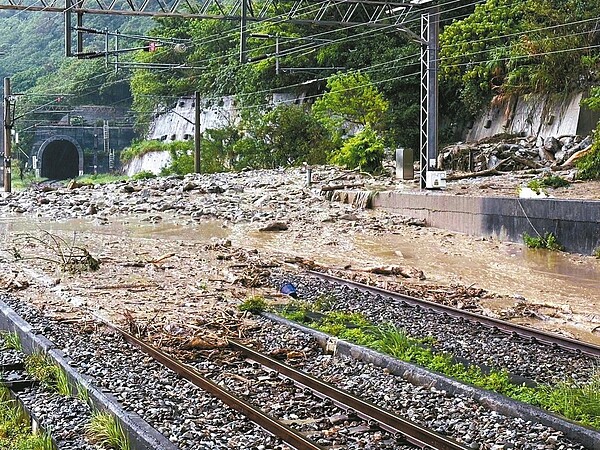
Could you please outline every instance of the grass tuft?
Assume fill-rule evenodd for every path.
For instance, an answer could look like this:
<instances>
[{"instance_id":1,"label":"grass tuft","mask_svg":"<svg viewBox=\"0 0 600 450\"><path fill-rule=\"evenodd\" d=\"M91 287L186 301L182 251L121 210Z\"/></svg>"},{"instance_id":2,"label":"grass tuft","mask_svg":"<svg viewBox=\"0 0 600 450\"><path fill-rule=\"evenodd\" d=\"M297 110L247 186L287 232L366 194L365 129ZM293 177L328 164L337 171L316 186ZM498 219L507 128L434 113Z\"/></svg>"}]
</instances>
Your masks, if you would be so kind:
<instances>
[{"instance_id":1,"label":"grass tuft","mask_svg":"<svg viewBox=\"0 0 600 450\"><path fill-rule=\"evenodd\" d=\"M10 349L18 351L22 351L22 345L20 337L16 332L7 332L2 334L2 338L4 343L3 348L6 349Z\"/></svg>"},{"instance_id":2,"label":"grass tuft","mask_svg":"<svg viewBox=\"0 0 600 450\"><path fill-rule=\"evenodd\" d=\"M93 405L92 404L89 391L86 387L79 383L77 383L77 389L76 387L77 396L78 400L83 403L89 406Z\"/></svg>"},{"instance_id":3,"label":"grass tuft","mask_svg":"<svg viewBox=\"0 0 600 450\"><path fill-rule=\"evenodd\" d=\"M130 450L130 445L129 440L122 427L115 417L108 413L97 411L93 413L90 423L87 425L87 431L89 436L92 441L104 447L116 450Z\"/></svg>"},{"instance_id":4,"label":"grass tuft","mask_svg":"<svg viewBox=\"0 0 600 450\"><path fill-rule=\"evenodd\" d=\"M268 305L266 301L262 296L255 295L247 297L245 301L241 303L237 308L241 311L247 311L253 314L259 314L267 309Z\"/></svg>"},{"instance_id":5,"label":"grass tuft","mask_svg":"<svg viewBox=\"0 0 600 450\"><path fill-rule=\"evenodd\" d=\"M12 399L8 389L4 386L0 386L0 449L17 450L54 450L55 448L50 436L45 434L32 434L29 423L29 418L19 403Z\"/></svg>"},{"instance_id":6,"label":"grass tuft","mask_svg":"<svg viewBox=\"0 0 600 450\"><path fill-rule=\"evenodd\" d=\"M34 353L25 357L25 370L36 380L40 382L43 386L64 396L72 396L73 391L68 379L65 371L51 360L47 355L40 353Z\"/></svg>"}]
</instances>

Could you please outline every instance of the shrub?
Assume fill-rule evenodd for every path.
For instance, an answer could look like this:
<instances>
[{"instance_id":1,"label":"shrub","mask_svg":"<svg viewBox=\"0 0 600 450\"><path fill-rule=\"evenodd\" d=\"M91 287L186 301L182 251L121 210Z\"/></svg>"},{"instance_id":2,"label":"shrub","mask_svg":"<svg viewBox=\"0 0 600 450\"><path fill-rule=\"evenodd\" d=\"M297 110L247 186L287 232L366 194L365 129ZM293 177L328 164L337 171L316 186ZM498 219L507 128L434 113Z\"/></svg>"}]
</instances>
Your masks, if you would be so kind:
<instances>
[{"instance_id":1,"label":"shrub","mask_svg":"<svg viewBox=\"0 0 600 450\"><path fill-rule=\"evenodd\" d=\"M151 171L147 170L144 170L137 173L132 176L132 179L137 180L144 180L154 178L157 176Z\"/></svg>"},{"instance_id":2,"label":"shrub","mask_svg":"<svg viewBox=\"0 0 600 450\"><path fill-rule=\"evenodd\" d=\"M576 164L578 171L577 178L584 180L600 180L600 131L596 131L595 136L595 142L590 152L589 152L578 160Z\"/></svg>"},{"instance_id":3,"label":"shrub","mask_svg":"<svg viewBox=\"0 0 600 450\"><path fill-rule=\"evenodd\" d=\"M367 126L356 135L348 139L341 148L332 154L331 161L333 164L342 165L352 168L359 167L361 170L373 173L381 171L384 154L384 146L383 141L371 127Z\"/></svg>"},{"instance_id":4,"label":"shrub","mask_svg":"<svg viewBox=\"0 0 600 450\"><path fill-rule=\"evenodd\" d=\"M177 175L183 175L194 172L194 145L193 141L175 141L164 145L165 150L169 151L171 158L171 163L160 171L162 175L176 174Z\"/></svg>"},{"instance_id":5,"label":"shrub","mask_svg":"<svg viewBox=\"0 0 600 450\"><path fill-rule=\"evenodd\" d=\"M571 183L565 179L559 176L555 175L550 175L542 178L541 182L541 186L546 187L550 187L554 188L563 187L569 186Z\"/></svg>"},{"instance_id":6,"label":"shrub","mask_svg":"<svg viewBox=\"0 0 600 450\"><path fill-rule=\"evenodd\" d=\"M533 191L538 195L542 192L546 193L545 192L543 188L542 189L543 185L541 181L537 179L532 179L534 180L530 180L527 184L527 187Z\"/></svg>"},{"instance_id":7,"label":"shrub","mask_svg":"<svg viewBox=\"0 0 600 450\"><path fill-rule=\"evenodd\" d=\"M531 236L525 232L523 235L523 239L528 248L546 249L556 251L562 251L564 248L558 241L556 237L553 233L545 233L544 236L538 235L537 237Z\"/></svg>"},{"instance_id":8,"label":"shrub","mask_svg":"<svg viewBox=\"0 0 600 450\"><path fill-rule=\"evenodd\" d=\"M267 302L263 297L259 296L250 296L238 307L240 311L246 311L250 312L254 314L259 314L267 309Z\"/></svg>"},{"instance_id":9,"label":"shrub","mask_svg":"<svg viewBox=\"0 0 600 450\"><path fill-rule=\"evenodd\" d=\"M143 141L137 142L126 148L120 153L120 160L123 162L128 162L132 160L136 157L140 157L147 153L163 151L165 150L165 144L159 141L155 140L147 140Z\"/></svg>"}]
</instances>

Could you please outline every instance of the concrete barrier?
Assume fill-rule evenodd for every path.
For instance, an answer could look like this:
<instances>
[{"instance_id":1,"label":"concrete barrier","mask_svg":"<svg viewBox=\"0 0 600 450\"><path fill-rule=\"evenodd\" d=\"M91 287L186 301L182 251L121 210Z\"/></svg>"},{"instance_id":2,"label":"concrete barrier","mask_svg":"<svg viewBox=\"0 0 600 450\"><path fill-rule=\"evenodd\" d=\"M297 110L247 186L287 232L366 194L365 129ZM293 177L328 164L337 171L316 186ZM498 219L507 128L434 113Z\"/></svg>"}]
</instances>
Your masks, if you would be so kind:
<instances>
[{"instance_id":1,"label":"concrete barrier","mask_svg":"<svg viewBox=\"0 0 600 450\"><path fill-rule=\"evenodd\" d=\"M92 384L89 377L81 374L70 365L68 358L50 341L43 336L36 333L34 329L4 302L0 299L0 330L16 333L19 337L25 353L39 352L48 355L65 373L70 385L76 390L85 389L88 393L94 410L107 411L117 419L128 436L132 450L178 450L177 446L143 420L137 413L125 411L115 397Z\"/></svg>"},{"instance_id":2,"label":"concrete barrier","mask_svg":"<svg viewBox=\"0 0 600 450\"><path fill-rule=\"evenodd\" d=\"M337 355L341 355L379 367L387 369L391 373L415 385L442 390L454 395L462 395L473 399L485 407L504 415L542 424L562 432L565 436L574 440L592 450L600 450L600 431L575 423L564 418L536 407L504 396L500 394L472 386L412 364L375 351L368 348L335 338L327 334L286 319L275 314L267 313L261 315L275 322L298 330L313 337L325 350Z\"/></svg>"},{"instance_id":3,"label":"concrete barrier","mask_svg":"<svg viewBox=\"0 0 600 450\"><path fill-rule=\"evenodd\" d=\"M374 193L371 197L371 207L390 209L403 215L425 220L428 226L459 232L471 235L484 236L512 242L523 242L523 233L534 236L552 232L567 251L591 255L600 245L600 201L551 199L530 199L494 197L457 196L440 193L402 193L389 191ZM349 202L362 194L357 191L348 191L339 197Z\"/></svg>"}]
</instances>

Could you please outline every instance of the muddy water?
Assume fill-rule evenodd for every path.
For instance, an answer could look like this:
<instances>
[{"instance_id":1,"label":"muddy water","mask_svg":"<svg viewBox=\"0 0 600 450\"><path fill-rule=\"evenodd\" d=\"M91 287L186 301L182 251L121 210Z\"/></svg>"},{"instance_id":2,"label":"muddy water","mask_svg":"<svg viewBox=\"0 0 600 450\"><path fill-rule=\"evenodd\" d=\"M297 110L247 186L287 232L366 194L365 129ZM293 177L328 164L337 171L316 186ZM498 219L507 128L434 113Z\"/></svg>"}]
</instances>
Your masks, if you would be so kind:
<instances>
[{"instance_id":1,"label":"muddy water","mask_svg":"<svg viewBox=\"0 0 600 450\"><path fill-rule=\"evenodd\" d=\"M215 220L198 223L183 224L173 219L155 219L156 216L134 216L115 219L108 224L101 224L95 220L75 219L64 221L55 221L45 218L34 218L19 216L11 216L7 217L0 217L0 238L4 241L15 236L30 233L34 234L41 230L52 232L77 233L83 236L88 233L110 236L124 236L132 238L190 240L204 242L229 237L230 231L219 221Z\"/></svg>"},{"instance_id":2,"label":"muddy water","mask_svg":"<svg viewBox=\"0 0 600 450\"><path fill-rule=\"evenodd\" d=\"M312 259L323 265L342 268L349 265L356 270L382 265L408 265L423 270L429 282L448 284L457 282L466 285L474 285L507 297L486 300L484 306L494 311L513 308L525 299L529 302L545 306L537 316L520 322L553 331L563 330L570 335L600 344L600 328L593 334L594 328L600 325L600 261L591 257L525 249L521 245L471 238L459 234L424 228L408 228L405 234L390 234L375 236L366 233L344 234L337 232L334 225L314 233L307 232L263 233L256 231L257 224L248 224L227 228L219 221L187 222L166 216L157 222L152 216L134 216L116 219L109 225L101 225L94 221L81 219L58 222L45 219L14 217L0 217L0 244L4 249L18 233L33 233L41 229L52 232L79 233L83 239L92 234L144 239L161 239L208 242L216 238L230 238L234 245Z\"/></svg>"},{"instance_id":3,"label":"muddy water","mask_svg":"<svg viewBox=\"0 0 600 450\"><path fill-rule=\"evenodd\" d=\"M458 283L478 286L503 297L484 299L482 306L496 313L520 307L525 300L536 305L536 316L517 319L518 322L600 344L600 260L590 257L529 249L517 244L471 238L463 235L430 229L410 230L405 234L389 234L378 236L363 234L340 236L332 232L309 237L297 236L291 239L289 234L271 234L252 232L245 234L246 244L257 247L280 253L284 248L286 253L312 259L321 264L340 268L349 265L358 270L381 265L408 265L423 270L429 282L445 284Z\"/></svg>"}]
</instances>

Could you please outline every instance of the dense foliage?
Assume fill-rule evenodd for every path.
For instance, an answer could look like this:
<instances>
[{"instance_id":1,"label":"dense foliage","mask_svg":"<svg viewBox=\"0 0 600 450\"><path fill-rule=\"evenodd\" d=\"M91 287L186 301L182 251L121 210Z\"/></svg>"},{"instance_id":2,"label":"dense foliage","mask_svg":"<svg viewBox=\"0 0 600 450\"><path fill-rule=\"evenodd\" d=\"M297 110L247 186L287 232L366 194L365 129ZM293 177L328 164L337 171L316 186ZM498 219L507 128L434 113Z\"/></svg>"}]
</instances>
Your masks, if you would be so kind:
<instances>
[{"instance_id":1,"label":"dense foliage","mask_svg":"<svg viewBox=\"0 0 600 450\"><path fill-rule=\"evenodd\" d=\"M597 47L600 42L600 36L596 30L596 19L600 13L600 3L588 0L490 0L477 6L473 14L446 27L440 39L444 82L457 88L462 102L472 114L477 112L492 96L529 93L557 93L583 89L599 81L598 68L600 57Z\"/></svg>"},{"instance_id":2,"label":"dense foliage","mask_svg":"<svg viewBox=\"0 0 600 450\"><path fill-rule=\"evenodd\" d=\"M0 51L5 52L0 74L12 76L14 90L27 90L29 95L20 100L20 112L28 113L18 124L24 129L39 119L30 113L43 104L64 106L84 104L128 105L132 100L140 130L146 130L156 112L170 109L180 96L199 91L207 104L218 103L223 95L233 95L242 120L221 130L208 130L203 138L204 171L237 170L246 167L272 167L329 161L375 169L382 153L398 147L419 148L419 44L414 37L419 34L418 14L406 22L407 29L321 26L266 21L249 24L248 63L240 63L239 24L228 21L166 17L154 19L150 30L148 23L120 17L86 17L86 26L150 34L157 44L155 51L143 51L122 56L135 58L138 69L116 73L101 60L65 59L62 55L62 17L44 13L0 12L6 32L0 34ZM532 93L557 94L592 89L587 104L600 109L600 35L595 26L600 13L600 2L589 0L487 0L479 4L442 8L440 107L442 140L456 138L455 133L495 97ZM275 92L302 99L303 105L276 106L272 101ZM101 43L86 41L88 48L101 48ZM172 43L173 38L186 43L178 49ZM148 64L159 64L163 68L143 68Z\"/></svg>"}]
</instances>

